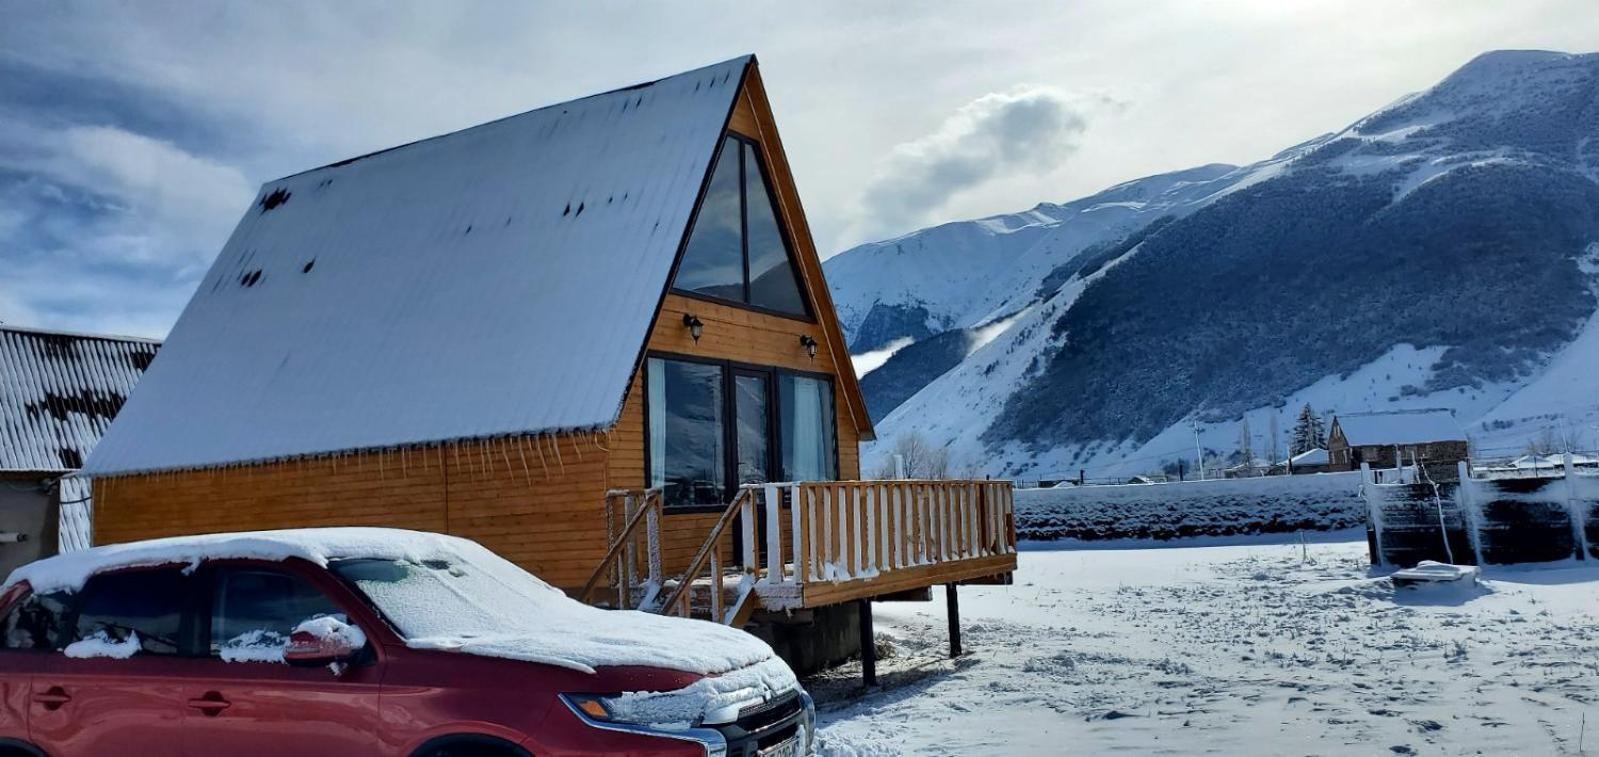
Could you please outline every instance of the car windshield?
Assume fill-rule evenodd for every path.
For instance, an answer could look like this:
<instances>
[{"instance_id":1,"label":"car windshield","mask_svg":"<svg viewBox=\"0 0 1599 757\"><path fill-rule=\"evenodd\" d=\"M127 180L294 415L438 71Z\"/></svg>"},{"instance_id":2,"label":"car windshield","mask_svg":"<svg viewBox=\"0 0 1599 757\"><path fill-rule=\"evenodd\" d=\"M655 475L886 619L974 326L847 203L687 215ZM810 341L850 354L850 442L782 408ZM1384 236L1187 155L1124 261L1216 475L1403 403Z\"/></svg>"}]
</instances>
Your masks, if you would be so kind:
<instances>
[{"instance_id":1,"label":"car windshield","mask_svg":"<svg viewBox=\"0 0 1599 757\"><path fill-rule=\"evenodd\" d=\"M364 594L406 640L451 638L468 639L506 632L508 618L546 617L567 603L565 595L514 566L485 566L463 559L431 559L419 561L376 559L345 559L331 562L329 569Z\"/></svg>"}]
</instances>

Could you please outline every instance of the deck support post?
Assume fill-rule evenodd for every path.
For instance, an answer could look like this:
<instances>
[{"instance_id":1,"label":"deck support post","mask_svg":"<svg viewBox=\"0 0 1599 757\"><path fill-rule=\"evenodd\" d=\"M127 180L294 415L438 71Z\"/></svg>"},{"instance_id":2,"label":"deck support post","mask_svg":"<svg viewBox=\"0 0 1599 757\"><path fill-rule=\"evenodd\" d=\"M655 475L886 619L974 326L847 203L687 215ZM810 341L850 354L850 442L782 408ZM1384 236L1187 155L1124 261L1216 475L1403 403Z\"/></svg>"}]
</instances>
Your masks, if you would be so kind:
<instances>
[{"instance_id":1,"label":"deck support post","mask_svg":"<svg viewBox=\"0 0 1599 757\"><path fill-rule=\"evenodd\" d=\"M875 636L873 626L871 598L858 599L859 615L860 653L863 685L867 687L873 687L877 686L876 667Z\"/></svg>"},{"instance_id":2,"label":"deck support post","mask_svg":"<svg viewBox=\"0 0 1599 757\"><path fill-rule=\"evenodd\" d=\"M957 584L952 582L945 585L949 628L950 658L957 658L961 656L962 652L961 633L959 615Z\"/></svg>"}]
</instances>

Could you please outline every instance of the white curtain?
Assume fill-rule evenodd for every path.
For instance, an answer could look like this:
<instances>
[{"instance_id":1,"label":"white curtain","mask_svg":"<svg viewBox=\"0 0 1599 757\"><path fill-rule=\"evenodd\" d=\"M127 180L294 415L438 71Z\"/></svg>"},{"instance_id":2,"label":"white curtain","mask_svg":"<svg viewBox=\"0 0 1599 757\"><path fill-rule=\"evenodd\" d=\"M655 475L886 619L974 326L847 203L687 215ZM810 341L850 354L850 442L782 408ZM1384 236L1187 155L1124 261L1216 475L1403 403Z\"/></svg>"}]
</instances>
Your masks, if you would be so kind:
<instances>
[{"instance_id":1,"label":"white curtain","mask_svg":"<svg viewBox=\"0 0 1599 757\"><path fill-rule=\"evenodd\" d=\"M665 485L666 429L665 368L660 359L650 358L647 363L646 373L648 385L646 400L649 416L648 423L650 466L650 487L659 487Z\"/></svg>"},{"instance_id":2,"label":"white curtain","mask_svg":"<svg viewBox=\"0 0 1599 757\"><path fill-rule=\"evenodd\" d=\"M785 383L792 410L784 420L784 448L787 453L787 473L794 480L801 481L836 480L832 385L824 380L791 375Z\"/></svg>"}]
</instances>

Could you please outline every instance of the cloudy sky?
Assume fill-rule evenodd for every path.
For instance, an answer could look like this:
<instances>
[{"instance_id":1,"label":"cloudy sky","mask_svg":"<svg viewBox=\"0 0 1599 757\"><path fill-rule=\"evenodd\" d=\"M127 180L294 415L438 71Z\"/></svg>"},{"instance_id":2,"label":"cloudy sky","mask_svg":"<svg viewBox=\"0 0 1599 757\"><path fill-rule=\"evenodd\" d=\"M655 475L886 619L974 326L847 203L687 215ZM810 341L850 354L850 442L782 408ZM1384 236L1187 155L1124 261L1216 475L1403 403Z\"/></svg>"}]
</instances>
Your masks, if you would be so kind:
<instances>
[{"instance_id":1,"label":"cloudy sky","mask_svg":"<svg viewBox=\"0 0 1599 757\"><path fill-rule=\"evenodd\" d=\"M72 2L0 0L0 322L162 336L262 182L322 164L593 92L658 77L748 52L757 53L819 247L827 254L927 225L1072 199L1126 179L1210 162L1246 163L1345 124L1409 92L1427 87L1481 51L1510 47L1586 51L1599 48L1599 16L1590 0L1311 2L1101 2L655 3L397 3L369 1L244 3Z\"/></svg>"}]
</instances>

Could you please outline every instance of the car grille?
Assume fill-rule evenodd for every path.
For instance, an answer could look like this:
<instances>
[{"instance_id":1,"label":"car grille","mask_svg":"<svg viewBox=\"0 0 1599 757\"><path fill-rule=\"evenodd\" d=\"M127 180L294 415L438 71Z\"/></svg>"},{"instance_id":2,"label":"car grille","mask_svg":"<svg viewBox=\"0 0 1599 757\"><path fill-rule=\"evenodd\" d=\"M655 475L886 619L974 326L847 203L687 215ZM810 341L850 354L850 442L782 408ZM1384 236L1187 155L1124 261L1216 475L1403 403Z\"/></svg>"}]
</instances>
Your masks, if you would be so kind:
<instances>
[{"instance_id":1,"label":"car grille","mask_svg":"<svg viewBox=\"0 0 1599 757\"><path fill-rule=\"evenodd\" d=\"M727 740L729 757L755 757L765 750L794 736L802 718L804 705L797 691L742 710L736 722L718 727Z\"/></svg>"}]
</instances>

